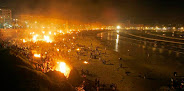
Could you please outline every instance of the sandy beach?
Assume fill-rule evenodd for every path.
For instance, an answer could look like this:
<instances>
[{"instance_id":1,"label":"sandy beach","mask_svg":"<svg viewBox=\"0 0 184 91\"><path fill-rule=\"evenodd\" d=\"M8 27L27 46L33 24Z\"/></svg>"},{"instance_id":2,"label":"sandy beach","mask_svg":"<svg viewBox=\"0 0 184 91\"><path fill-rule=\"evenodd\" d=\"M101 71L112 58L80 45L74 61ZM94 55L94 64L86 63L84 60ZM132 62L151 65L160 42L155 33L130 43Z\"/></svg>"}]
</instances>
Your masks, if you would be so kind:
<instances>
[{"instance_id":1,"label":"sandy beach","mask_svg":"<svg viewBox=\"0 0 184 91\"><path fill-rule=\"evenodd\" d=\"M56 36L56 42L52 43L48 43L47 45L43 45L46 43L40 42L36 45L41 45L43 46L36 47L34 43L30 43L27 45L31 46L32 45L35 50L39 52L40 51L44 53L48 51L48 55L54 62L58 60L64 61L69 64L72 69L77 69L80 74L82 74L82 70L87 73L86 78L92 82L96 79L99 79L101 87L105 83L105 88L109 89L111 84L115 84L117 86L117 90L122 91L148 91L165 90L169 90L170 80L173 76L173 72L178 72L178 76L183 76L183 63L180 59L183 57L178 57L169 52L171 54L167 55L164 48L158 48L152 47L149 41L139 40L138 42L136 39L130 40L130 38L127 38L123 32L118 32L115 30L100 30L96 31L82 31L77 34L69 34L61 36ZM76 87L77 86L82 83L77 83ZM95 86L93 84L87 86ZM92 91L97 88L94 87L90 88L94 88ZM25 59L29 59L26 56ZM59 51L56 49L59 48ZM79 79L74 80L78 81ZM24 46L23 44L20 46ZM71 75L74 76L76 75Z\"/></svg>"},{"instance_id":2,"label":"sandy beach","mask_svg":"<svg viewBox=\"0 0 184 91\"><path fill-rule=\"evenodd\" d=\"M117 85L117 89L121 91L136 91L134 90L143 91L151 91L159 90L168 89L168 85L170 84L170 79L173 75L173 72L177 71L178 73L182 73L182 72L181 68L174 67L175 65L179 65L178 63L174 63L170 60L162 62L157 61L153 61L152 63L147 62L147 60L141 60L137 59L131 55L123 54L116 52L110 47L112 47L110 43L108 42L103 42L103 40L98 40L100 39L95 36L99 33L103 31L83 31L82 34L77 37L76 42L77 43L86 47L86 48L90 47L93 51L97 46L99 51L100 50L102 54L99 56L97 56L97 59L92 59L89 61L87 60L90 58L90 52L88 51L84 51L84 53L77 57L76 53L72 53L73 57L71 57L72 62L72 66L79 70L83 69L85 70L89 70L89 73L93 75L91 76L87 76L87 78L94 81L96 79L94 78L99 78L101 84L106 83L104 84L109 84L114 83ZM105 60L106 60L107 64L103 64L103 62L99 60L99 58ZM89 64L85 64L82 62L87 61L90 63ZM119 68L120 64L122 64L123 68ZM123 60L119 60L120 56Z\"/></svg>"}]
</instances>

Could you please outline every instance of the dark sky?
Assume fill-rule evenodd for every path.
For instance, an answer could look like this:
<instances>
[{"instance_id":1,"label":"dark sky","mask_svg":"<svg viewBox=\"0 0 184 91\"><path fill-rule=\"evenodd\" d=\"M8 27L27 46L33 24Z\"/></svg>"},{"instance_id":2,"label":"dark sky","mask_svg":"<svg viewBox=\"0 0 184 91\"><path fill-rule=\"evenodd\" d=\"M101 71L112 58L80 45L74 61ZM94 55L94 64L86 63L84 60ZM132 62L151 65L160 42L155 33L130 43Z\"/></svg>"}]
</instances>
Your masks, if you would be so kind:
<instances>
[{"instance_id":1,"label":"dark sky","mask_svg":"<svg viewBox=\"0 0 184 91\"><path fill-rule=\"evenodd\" d=\"M57 17L62 18L60 17L75 19L88 22L90 21L94 22L95 21L105 22L118 23L128 20L134 21L136 23L152 23L161 22L159 23L181 22L181 24L184 20L184 5L183 0L171 0L173 1L167 0L0 0L0 7L4 7L11 8L15 14L27 13L34 14L38 14L46 16Z\"/></svg>"}]
</instances>

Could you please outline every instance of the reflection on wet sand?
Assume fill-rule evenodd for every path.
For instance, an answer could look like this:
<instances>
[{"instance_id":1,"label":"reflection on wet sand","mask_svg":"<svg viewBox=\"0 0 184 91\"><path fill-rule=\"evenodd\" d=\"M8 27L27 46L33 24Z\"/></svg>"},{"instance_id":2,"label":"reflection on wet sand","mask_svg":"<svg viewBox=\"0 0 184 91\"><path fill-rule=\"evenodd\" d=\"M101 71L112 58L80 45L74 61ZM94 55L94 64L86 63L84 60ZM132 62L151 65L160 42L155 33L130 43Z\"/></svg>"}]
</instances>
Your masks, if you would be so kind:
<instances>
[{"instance_id":1,"label":"reflection on wet sand","mask_svg":"<svg viewBox=\"0 0 184 91\"><path fill-rule=\"evenodd\" d=\"M156 49L155 47L152 47L152 50L153 52L157 50Z\"/></svg>"},{"instance_id":2,"label":"reflection on wet sand","mask_svg":"<svg viewBox=\"0 0 184 91\"><path fill-rule=\"evenodd\" d=\"M170 55L177 57L180 57L181 52L176 51L176 49L167 49L168 47L172 47L176 45L170 44L170 45L163 43L155 42L157 41L150 43L152 42L146 41L137 41L129 39L123 36L122 37L121 35L121 31L117 30L115 31L111 31L107 32L99 33L98 37L99 37L104 40L105 39L112 43L113 46L114 44L114 51L118 52L123 53L127 52L127 49L126 52L124 48L127 46L132 46L133 50L142 50L143 48L143 51L137 51L139 52L143 52L145 53L140 53L138 54L151 53L155 53L156 51L159 52L155 55L160 55L160 54L164 55L168 55L168 56ZM176 46L181 49L182 49L183 46L181 45ZM121 40L120 37L120 35L121 36ZM134 44L133 46L131 45ZM149 49L151 50L146 50ZM171 54L176 54L174 55ZM138 48L140 49L137 49Z\"/></svg>"},{"instance_id":3,"label":"reflection on wet sand","mask_svg":"<svg viewBox=\"0 0 184 91\"><path fill-rule=\"evenodd\" d=\"M117 34L117 36L115 46L115 51L118 52L119 39L119 34Z\"/></svg>"}]
</instances>

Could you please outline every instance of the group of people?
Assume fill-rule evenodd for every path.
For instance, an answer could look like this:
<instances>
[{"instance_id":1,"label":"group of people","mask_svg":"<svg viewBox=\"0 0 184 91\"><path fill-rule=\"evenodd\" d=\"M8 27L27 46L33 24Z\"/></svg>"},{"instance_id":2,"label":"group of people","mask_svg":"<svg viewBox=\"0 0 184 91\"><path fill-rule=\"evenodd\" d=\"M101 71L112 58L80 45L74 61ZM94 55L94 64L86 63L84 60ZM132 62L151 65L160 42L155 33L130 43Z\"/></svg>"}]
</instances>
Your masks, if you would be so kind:
<instances>
[{"instance_id":1,"label":"group of people","mask_svg":"<svg viewBox=\"0 0 184 91\"><path fill-rule=\"evenodd\" d=\"M107 91L105 90L112 91L116 91L117 89L117 85L113 83L110 84L100 83L100 79L98 78L95 79L94 82L89 80L86 78L89 74L89 72L90 71L86 70L81 69L81 74L83 78L83 82L80 88L79 86L77 90L81 89L80 90L80 91L84 90L85 91L92 90L93 91L97 90L95 91L101 91L99 90L103 91ZM94 84L89 84L92 83Z\"/></svg>"},{"instance_id":2,"label":"group of people","mask_svg":"<svg viewBox=\"0 0 184 91\"><path fill-rule=\"evenodd\" d=\"M171 82L170 86L171 84L171 89L174 89L183 91L184 89L184 77L180 76L177 76L177 72L174 72L174 76L175 77L171 78Z\"/></svg>"}]
</instances>

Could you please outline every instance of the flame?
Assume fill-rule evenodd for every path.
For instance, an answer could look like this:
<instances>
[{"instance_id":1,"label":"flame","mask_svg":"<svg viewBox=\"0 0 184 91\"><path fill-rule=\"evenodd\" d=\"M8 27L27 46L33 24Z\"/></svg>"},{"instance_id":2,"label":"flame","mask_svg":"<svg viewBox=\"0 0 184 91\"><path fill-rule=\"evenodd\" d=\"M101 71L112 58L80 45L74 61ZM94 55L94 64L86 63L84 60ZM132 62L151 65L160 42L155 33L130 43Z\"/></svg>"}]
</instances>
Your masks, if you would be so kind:
<instances>
[{"instance_id":1,"label":"flame","mask_svg":"<svg viewBox=\"0 0 184 91\"><path fill-rule=\"evenodd\" d=\"M67 66L65 62L57 62L58 66L56 69L56 71L60 71L62 73L68 78L69 76L69 74L71 70L69 66Z\"/></svg>"},{"instance_id":2,"label":"flame","mask_svg":"<svg viewBox=\"0 0 184 91\"><path fill-rule=\"evenodd\" d=\"M23 43L28 42L24 40L26 39L23 39Z\"/></svg>"},{"instance_id":3,"label":"flame","mask_svg":"<svg viewBox=\"0 0 184 91\"><path fill-rule=\"evenodd\" d=\"M78 48L75 50L79 51L81 49Z\"/></svg>"},{"instance_id":4,"label":"flame","mask_svg":"<svg viewBox=\"0 0 184 91\"><path fill-rule=\"evenodd\" d=\"M43 34L45 34L45 31L42 31Z\"/></svg>"},{"instance_id":5,"label":"flame","mask_svg":"<svg viewBox=\"0 0 184 91\"><path fill-rule=\"evenodd\" d=\"M86 61L83 62L84 64L88 64L88 62Z\"/></svg>"},{"instance_id":6,"label":"flame","mask_svg":"<svg viewBox=\"0 0 184 91\"><path fill-rule=\"evenodd\" d=\"M33 41L37 41L38 34L37 36L37 34L33 36Z\"/></svg>"},{"instance_id":7,"label":"flame","mask_svg":"<svg viewBox=\"0 0 184 91\"><path fill-rule=\"evenodd\" d=\"M51 41L49 36L45 36L44 34L44 41L45 41L49 43L53 42L52 41L52 39Z\"/></svg>"},{"instance_id":8,"label":"flame","mask_svg":"<svg viewBox=\"0 0 184 91\"><path fill-rule=\"evenodd\" d=\"M53 33L49 32L50 35Z\"/></svg>"},{"instance_id":9,"label":"flame","mask_svg":"<svg viewBox=\"0 0 184 91\"><path fill-rule=\"evenodd\" d=\"M34 54L34 57L39 57L40 59L41 55L39 54Z\"/></svg>"},{"instance_id":10,"label":"flame","mask_svg":"<svg viewBox=\"0 0 184 91\"><path fill-rule=\"evenodd\" d=\"M53 41L50 38L50 37L45 35L44 36L39 36L37 33L36 35L33 35L33 37L32 40L33 42L36 42L36 41L45 41L45 42L50 43ZM39 37L38 37L39 36Z\"/></svg>"}]
</instances>

